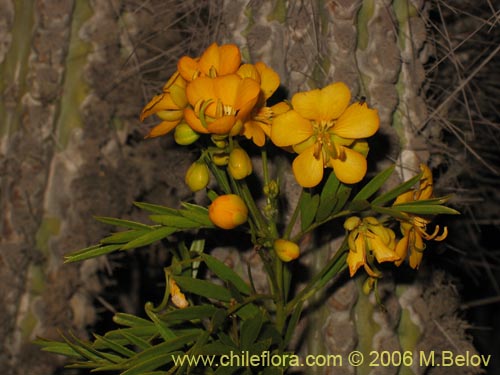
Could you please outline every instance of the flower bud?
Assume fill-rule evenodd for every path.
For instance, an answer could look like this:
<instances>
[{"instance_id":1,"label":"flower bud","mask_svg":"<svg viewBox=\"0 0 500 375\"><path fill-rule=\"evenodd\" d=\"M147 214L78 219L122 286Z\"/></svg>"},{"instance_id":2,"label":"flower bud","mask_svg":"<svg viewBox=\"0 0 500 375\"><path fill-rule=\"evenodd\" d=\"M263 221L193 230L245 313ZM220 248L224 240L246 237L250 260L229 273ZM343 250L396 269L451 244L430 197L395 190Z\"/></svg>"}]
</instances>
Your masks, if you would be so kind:
<instances>
[{"instance_id":1,"label":"flower bud","mask_svg":"<svg viewBox=\"0 0 500 375\"><path fill-rule=\"evenodd\" d=\"M231 176L236 180L240 180L246 177L252 173L252 165L251 160L249 156L246 151L240 148L234 148L229 155L229 159L228 170Z\"/></svg>"},{"instance_id":2,"label":"flower bud","mask_svg":"<svg viewBox=\"0 0 500 375\"><path fill-rule=\"evenodd\" d=\"M223 152L221 153L214 153L212 156L212 160L215 165L220 166L224 166L228 165L229 161L229 156L227 153Z\"/></svg>"},{"instance_id":3,"label":"flower bud","mask_svg":"<svg viewBox=\"0 0 500 375\"><path fill-rule=\"evenodd\" d=\"M191 191L195 192L204 189L208 185L210 178L210 174L209 170L207 166L204 162L196 161L189 167L186 173L185 180L186 184L187 184Z\"/></svg>"},{"instance_id":4,"label":"flower bud","mask_svg":"<svg viewBox=\"0 0 500 375\"><path fill-rule=\"evenodd\" d=\"M274 249L278 257L284 262L288 262L295 259L299 257L300 253L300 249L298 245L294 242L282 239L277 239L274 243Z\"/></svg>"},{"instance_id":5,"label":"flower bud","mask_svg":"<svg viewBox=\"0 0 500 375\"><path fill-rule=\"evenodd\" d=\"M344 224L344 228L349 231L351 231L358 227L361 223L361 219L360 218L356 216L352 216L345 220Z\"/></svg>"},{"instance_id":6,"label":"flower bud","mask_svg":"<svg viewBox=\"0 0 500 375\"><path fill-rule=\"evenodd\" d=\"M211 221L217 226L224 229L232 229L246 222L248 217L248 209L242 198L234 194L218 196L210 205L208 214Z\"/></svg>"},{"instance_id":7,"label":"flower bud","mask_svg":"<svg viewBox=\"0 0 500 375\"><path fill-rule=\"evenodd\" d=\"M186 146L191 144L195 142L201 135L195 131L185 122L181 122L180 124L176 126L174 133L174 139L177 144Z\"/></svg>"}]
</instances>

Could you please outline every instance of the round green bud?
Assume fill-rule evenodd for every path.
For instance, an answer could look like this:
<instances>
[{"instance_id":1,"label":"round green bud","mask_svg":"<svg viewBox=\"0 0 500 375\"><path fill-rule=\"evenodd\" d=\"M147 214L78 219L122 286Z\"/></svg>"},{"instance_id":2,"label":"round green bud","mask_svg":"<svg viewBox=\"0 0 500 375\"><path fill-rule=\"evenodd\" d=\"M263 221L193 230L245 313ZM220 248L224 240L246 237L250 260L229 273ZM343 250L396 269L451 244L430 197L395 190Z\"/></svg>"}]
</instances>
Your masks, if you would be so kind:
<instances>
[{"instance_id":1,"label":"round green bud","mask_svg":"<svg viewBox=\"0 0 500 375\"><path fill-rule=\"evenodd\" d=\"M195 131L185 122L182 122L176 126L174 133L174 139L177 144L185 146L189 145L193 143L200 138L200 134Z\"/></svg>"},{"instance_id":2,"label":"round green bud","mask_svg":"<svg viewBox=\"0 0 500 375\"><path fill-rule=\"evenodd\" d=\"M192 164L188 169L186 173L185 180L186 184L187 184L191 191L195 192L204 189L208 185L210 178L210 173L208 168L206 164L202 162L198 161Z\"/></svg>"}]
</instances>

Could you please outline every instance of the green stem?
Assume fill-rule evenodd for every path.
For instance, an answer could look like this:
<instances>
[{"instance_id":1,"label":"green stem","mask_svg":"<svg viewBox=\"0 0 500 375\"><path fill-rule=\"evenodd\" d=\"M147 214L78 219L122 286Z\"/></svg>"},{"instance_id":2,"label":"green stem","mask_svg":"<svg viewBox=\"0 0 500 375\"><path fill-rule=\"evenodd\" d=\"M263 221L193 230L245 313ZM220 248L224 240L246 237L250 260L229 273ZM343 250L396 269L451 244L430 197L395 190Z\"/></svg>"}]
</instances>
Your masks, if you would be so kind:
<instances>
[{"instance_id":1,"label":"green stem","mask_svg":"<svg viewBox=\"0 0 500 375\"><path fill-rule=\"evenodd\" d=\"M302 189L301 192L300 196L295 207L291 218L285 230L283 237L285 239L289 239L290 236L297 219L300 212L301 202L303 199L305 191L306 190Z\"/></svg>"},{"instance_id":2,"label":"green stem","mask_svg":"<svg viewBox=\"0 0 500 375\"><path fill-rule=\"evenodd\" d=\"M301 231L292 238L291 241L296 242L297 242L306 234L320 226L328 222L337 218L349 215L355 212L348 210L344 210L332 215L321 221L313 223L309 227L304 230Z\"/></svg>"},{"instance_id":3,"label":"green stem","mask_svg":"<svg viewBox=\"0 0 500 375\"><path fill-rule=\"evenodd\" d=\"M249 210L251 216L256 225L259 232L260 236L265 237L269 237L269 233L268 233L266 221L261 212L258 208L253 198L249 188L245 180L240 180L238 184L240 188L241 195L247 206Z\"/></svg>"},{"instance_id":4,"label":"green stem","mask_svg":"<svg viewBox=\"0 0 500 375\"><path fill-rule=\"evenodd\" d=\"M326 283L341 272L346 268L346 257L347 255L345 251L347 247L347 241L345 238L342 244L335 254L330 260L310 281L286 306L285 311L287 315L291 313L299 303L303 302L320 290Z\"/></svg>"}]
</instances>

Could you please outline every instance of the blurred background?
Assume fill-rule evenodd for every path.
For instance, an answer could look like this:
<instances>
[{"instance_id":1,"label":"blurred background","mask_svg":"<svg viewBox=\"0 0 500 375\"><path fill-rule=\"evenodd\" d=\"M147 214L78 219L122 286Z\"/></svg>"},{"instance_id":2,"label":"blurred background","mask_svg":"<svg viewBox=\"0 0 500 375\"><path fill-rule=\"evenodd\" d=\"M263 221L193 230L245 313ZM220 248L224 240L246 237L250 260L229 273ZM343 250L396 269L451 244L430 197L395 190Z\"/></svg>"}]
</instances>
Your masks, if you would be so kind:
<instances>
[{"instance_id":1,"label":"blurred background","mask_svg":"<svg viewBox=\"0 0 500 375\"><path fill-rule=\"evenodd\" d=\"M455 330L481 354L493 354L487 374L500 374L500 280L499 149L500 137L500 5L494 0L383 0L291 1L277 0L193 1L155 0L0 0L0 366L6 374L72 374L71 370L62 370L63 359L44 354L30 342L38 336L57 338L60 332L71 331L81 337L109 328L114 311L140 313L145 301L159 298L166 255L162 244L130 254L122 253L77 264L63 265L65 253L89 246L113 229L93 221L93 215L146 220L131 202L142 201L174 206L191 195L183 183L185 169L195 157L186 149L174 148L171 136L144 140L155 120L141 124L137 118L143 106L157 92L175 70L177 60L184 55L196 56L212 42L239 44L245 61L264 61L280 73L284 92L321 86L333 80L347 81L357 98L362 96L381 113L382 124L374 169L393 162L412 166L419 160L429 163L435 174L436 195L453 194L452 204L463 215L439 219L451 232L446 242L425 252L424 276L443 271L453 296L445 320L456 322L446 329ZM427 330L438 332L442 325L430 320Z\"/></svg>"}]
</instances>

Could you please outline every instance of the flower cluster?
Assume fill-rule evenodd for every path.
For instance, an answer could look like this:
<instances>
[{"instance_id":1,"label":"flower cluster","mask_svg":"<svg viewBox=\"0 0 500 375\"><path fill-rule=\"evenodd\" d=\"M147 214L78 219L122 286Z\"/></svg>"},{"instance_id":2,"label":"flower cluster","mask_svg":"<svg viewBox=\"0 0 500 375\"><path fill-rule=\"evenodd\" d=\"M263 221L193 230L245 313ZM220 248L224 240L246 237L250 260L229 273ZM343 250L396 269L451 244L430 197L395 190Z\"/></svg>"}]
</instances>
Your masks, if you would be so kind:
<instances>
[{"instance_id":1,"label":"flower cluster","mask_svg":"<svg viewBox=\"0 0 500 375\"><path fill-rule=\"evenodd\" d=\"M197 59L185 55L178 62L176 71L164 86L161 94L155 96L144 108L140 116L141 120L155 114L162 121L151 129L147 137L157 137L173 131L176 143L186 146L200 141L201 156L187 170L185 182L193 192L205 189L209 184L211 175L218 173L217 180L226 184L225 195L214 198L208 212L211 222L219 228L232 229L245 223L250 216L256 219L255 207L245 198L240 197L234 187L253 172L252 161L239 138L251 140L257 147L263 147L269 139L275 146L297 154L291 166L297 183L304 188L316 188L323 180L325 174L333 173L339 182L348 185L360 182L366 176L368 147L367 138L373 136L379 128L380 122L377 110L369 108L365 101L351 102L351 92L344 82L335 82L323 88L295 93L289 102L283 101L271 106L267 104L280 85L279 75L264 63L242 63L240 49L234 44L219 45L213 42ZM348 233L347 241L349 249L347 260L351 276L362 266L371 277L381 277L381 272L376 268L376 263L391 262L398 266L408 257L410 266L418 269L425 247L424 240L443 240L447 234L446 227L440 236L438 226L431 235L425 230L430 218L400 211L395 217L399 221L402 238L397 240L394 231L387 226L390 220L380 220L372 216L361 217L352 216L345 221L344 226ZM272 227L275 223L258 224L252 228L259 228L265 243L272 243L276 254L284 263L297 258L301 252L297 244L269 233L266 228ZM398 196L392 207L432 198L432 177L428 168L422 165L422 176L419 188L408 191ZM273 218L275 207L268 203L261 218ZM266 181L264 192L270 202L277 198L265 192L273 181ZM222 180L220 170L224 171Z\"/></svg>"},{"instance_id":2,"label":"flower cluster","mask_svg":"<svg viewBox=\"0 0 500 375\"><path fill-rule=\"evenodd\" d=\"M349 184L359 182L366 174L368 145L364 139L373 135L379 128L379 118L376 110L368 108L365 102L350 103L352 97L349 89L343 82L337 82L320 89L296 93L290 103L284 101L271 106L267 106L267 101L279 87L280 81L278 74L264 63L242 64L240 51L236 45L230 44L218 46L215 42L198 58L182 57L177 64L177 70L164 86L162 94L155 96L144 108L141 114L141 121L154 114L163 121L151 130L146 137L155 137L164 135L175 129L174 138L178 144L188 145L199 139L200 135L208 134L219 149L209 154L217 165L231 165L232 142L227 142L228 137L245 136L261 148L269 137L275 145L297 153L293 166L293 172L298 183L304 187L314 187L323 180L324 168L331 167L340 181ZM235 174L234 178L244 178L252 171L248 169ZM246 159L243 149L239 153L241 158Z\"/></svg>"},{"instance_id":3,"label":"flower cluster","mask_svg":"<svg viewBox=\"0 0 500 375\"><path fill-rule=\"evenodd\" d=\"M381 273L375 268L374 259L379 263L386 262L392 262L399 267L407 257L410 267L417 269L420 265L425 247L424 240L442 241L448 236L446 226L440 236L440 226L436 226L432 234L427 233L427 226L431 220L428 216L420 216L403 212L397 219L400 223L401 239L396 242L395 233L374 217L366 217L362 219L356 216L350 217L344 222L344 227L348 232L348 241L349 253L347 259L351 277L362 265L370 277L380 277ZM433 191L432 175L430 169L425 165L421 165L422 176L418 188L410 190L398 196L394 202L393 207L406 203L431 199Z\"/></svg>"}]
</instances>

